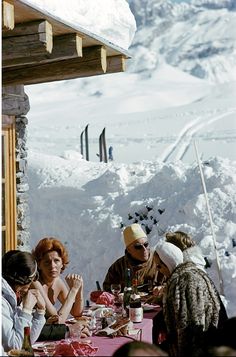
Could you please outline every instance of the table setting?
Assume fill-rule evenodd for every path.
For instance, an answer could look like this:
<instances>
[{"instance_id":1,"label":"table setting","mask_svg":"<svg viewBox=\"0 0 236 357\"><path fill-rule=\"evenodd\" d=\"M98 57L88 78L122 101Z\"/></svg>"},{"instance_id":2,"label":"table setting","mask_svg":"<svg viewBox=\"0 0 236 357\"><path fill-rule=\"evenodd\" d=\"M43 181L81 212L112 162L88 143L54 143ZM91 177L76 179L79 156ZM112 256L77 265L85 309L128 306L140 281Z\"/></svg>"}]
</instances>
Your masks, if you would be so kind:
<instances>
[{"instance_id":1,"label":"table setting","mask_svg":"<svg viewBox=\"0 0 236 357\"><path fill-rule=\"evenodd\" d=\"M38 342L33 345L35 356L111 356L116 349L130 339L143 341L152 342L152 318L160 309L159 305L151 303L151 295L147 293L140 293L144 315L142 322L138 323L134 323L130 320L129 316L125 315L123 307L123 295L119 284L112 284L110 293L103 291L95 291L90 293L90 301L88 301L81 317L75 318L69 318L66 322L68 329L65 338L58 341L48 341Z\"/></svg>"}]
</instances>

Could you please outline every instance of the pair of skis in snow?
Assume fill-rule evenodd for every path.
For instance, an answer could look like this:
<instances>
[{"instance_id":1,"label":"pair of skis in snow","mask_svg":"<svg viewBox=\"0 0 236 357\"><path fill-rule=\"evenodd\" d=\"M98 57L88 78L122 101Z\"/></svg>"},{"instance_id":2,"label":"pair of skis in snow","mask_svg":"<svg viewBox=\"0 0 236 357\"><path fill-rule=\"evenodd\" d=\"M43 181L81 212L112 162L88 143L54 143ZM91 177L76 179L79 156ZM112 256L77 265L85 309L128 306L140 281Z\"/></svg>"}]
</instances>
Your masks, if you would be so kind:
<instances>
[{"instance_id":1,"label":"pair of skis in snow","mask_svg":"<svg viewBox=\"0 0 236 357\"><path fill-rule=\"evenodd\" d=\"M81 155L84 156L87 161L89 161L89 151L88 132L88 125L90 124L87 124L85 128L81 133L80 138L80 147ZM108 162L106 144L105 129L105 127L99 137L99 154L96 154L99 156L100 160L100 162L104 161L106 163ZM85 138L85 154L84 151L84 136Z\"/></svg>"}]
</instances>

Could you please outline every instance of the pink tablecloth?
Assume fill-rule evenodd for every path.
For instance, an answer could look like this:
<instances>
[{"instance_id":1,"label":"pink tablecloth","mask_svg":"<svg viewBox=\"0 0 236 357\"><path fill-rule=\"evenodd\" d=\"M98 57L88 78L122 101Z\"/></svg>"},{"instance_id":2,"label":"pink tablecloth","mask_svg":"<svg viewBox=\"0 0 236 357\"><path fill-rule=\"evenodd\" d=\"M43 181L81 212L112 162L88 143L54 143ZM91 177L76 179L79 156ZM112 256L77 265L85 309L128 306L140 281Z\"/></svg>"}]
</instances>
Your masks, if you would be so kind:
<instances>
[{"instance_id":1,"label":"pink tablecloth","mask_svg":"<svg viewBox=\"0 0 236 357\"><path fill-rule=\"evenodd\" d=\"M113 353L122 345L132 340L132 339L125 337L113 337L115 338L96 336L91 337L91 339L93 346L95 346L99 348L98 352L97 352L96 356L112 356ZM144 313L144 318L142 322L140 323L135 323L133 328L142 329L142 331L141 340L147 342L152 343L152 335L153 319L157 314L160 310L160 308L157 308L157 309L147 312Z\"/></svg>"},{"instance_id":2,"label":"pink tablecloth","mask_svg":"<svg viewBox=\"0 0 236 357\"><path fill-rule=\"evenodd\" d=\"M96 352L96 357L101 356L111 356L119 347L128 342L133 340L132 338L124 337L113 337L115 338L97 336L93 336L88 338L92 343L92 346L99 348L97 354ZM155 307L153 310L144 312L144 318L142 322L134 324L134 328L142 330L141 340L147 342L152 343L152 335L153 321L154 317L158 314L161 309L160 307ZM37 349L35 355L40 356L45 356L45 353ZM33 346L41 345L44 343L37 343ZM85 343L87 339L84 339Z\"/></svg>"}]
</instances>

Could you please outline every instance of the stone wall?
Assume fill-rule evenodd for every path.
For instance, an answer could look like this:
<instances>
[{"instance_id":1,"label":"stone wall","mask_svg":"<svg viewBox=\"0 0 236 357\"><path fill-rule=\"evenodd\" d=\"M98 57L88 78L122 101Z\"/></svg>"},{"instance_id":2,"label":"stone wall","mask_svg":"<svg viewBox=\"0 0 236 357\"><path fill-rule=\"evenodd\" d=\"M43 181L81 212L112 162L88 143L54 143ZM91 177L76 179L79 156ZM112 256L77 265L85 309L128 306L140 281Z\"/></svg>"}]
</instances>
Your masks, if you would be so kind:
<instances>
[{"instance_id":1,"label":"stone wall","mask_svg":"<svg viewBox=\"0 0 236 357\"><path fill-rule=\"evenodd\" d=\"M22 250L22 249L29 250L30 234L30 219L28 199L29 200L28 194L29 188L27 170L27 146L26 142L27 138L27 127L28 121L25 115L27 114L30 108L28 97L24 91L24 86L2 86L2 113L8 115L14 115L16 119L15 127L16 131L15 153L16 157L16 183L17 217L17 247Z\"/></svg>"}]
</instances>

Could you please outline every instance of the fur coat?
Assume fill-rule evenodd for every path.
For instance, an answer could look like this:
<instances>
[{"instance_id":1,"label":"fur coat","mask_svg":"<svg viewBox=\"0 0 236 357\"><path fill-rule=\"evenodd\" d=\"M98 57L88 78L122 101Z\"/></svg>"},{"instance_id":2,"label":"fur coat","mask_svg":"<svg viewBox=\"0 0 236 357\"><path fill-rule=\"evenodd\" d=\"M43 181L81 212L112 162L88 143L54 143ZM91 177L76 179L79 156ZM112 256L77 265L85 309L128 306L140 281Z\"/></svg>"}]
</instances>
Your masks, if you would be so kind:
<instances>
[{"instance_id":1,"label":"fur coat","mask_svg":"<svg viewBox=\"0 0 236 357\"><path fill-rule=\"evenodd\" d=\"M222 302L213 282L204 271L198 269L194 263L190 262L186 262L177 266L167 281L163 299L163 312L167 330L168 342L170 347L169 356L200 356L204 355L203 348L204 350L205 338L206 332L219 327L228 318Z\"/></svg>"}]
</instances>

